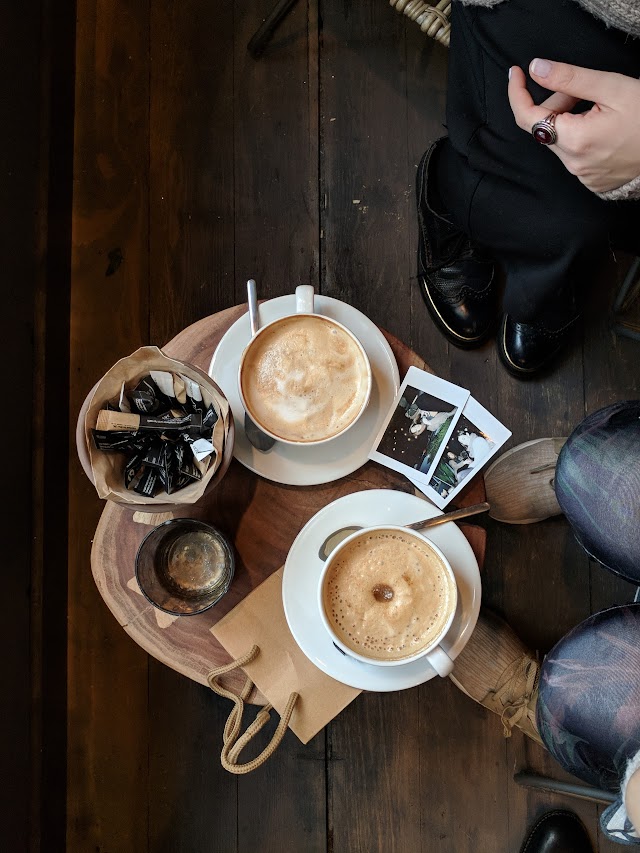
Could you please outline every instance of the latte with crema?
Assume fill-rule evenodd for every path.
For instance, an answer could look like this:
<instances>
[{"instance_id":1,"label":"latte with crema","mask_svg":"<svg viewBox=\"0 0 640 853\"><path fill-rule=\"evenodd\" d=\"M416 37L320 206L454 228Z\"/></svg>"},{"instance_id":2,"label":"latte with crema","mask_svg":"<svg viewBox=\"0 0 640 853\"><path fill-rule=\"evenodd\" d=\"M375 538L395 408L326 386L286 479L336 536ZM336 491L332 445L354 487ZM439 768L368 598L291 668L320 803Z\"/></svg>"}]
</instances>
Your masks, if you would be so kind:
<instances>
[{"instance_id":1,"label":"latte with crema","mask_svg":"<svg viewBox=\"0 0 640 853\"><path fill-rule=\"evenodd\" d=\"M240 375L240 386L246 409L254 422L277 438L298 443L318 442L337 436L355 422L367 404L371 383L369 363L366 354L356 339L337 323L318 315L303 314L289 316L267 326L250 343L244 355Z\"/></svg>"},{"instance_id":2,"label":"latte with crema","mask_svg":"<svg viewBox=\"0 0 640 853\"><path fill-rule=\"evenodd\" d=\"M331 560L322 588L322 602L326 618L335 635L345 648L374 661L396 661L416 655L436 644L443 635L455 610L457 598L455 582L447 564L425 539L397 529L373 529L364 531L349 542Z\"/></svg>"}]
</instances>

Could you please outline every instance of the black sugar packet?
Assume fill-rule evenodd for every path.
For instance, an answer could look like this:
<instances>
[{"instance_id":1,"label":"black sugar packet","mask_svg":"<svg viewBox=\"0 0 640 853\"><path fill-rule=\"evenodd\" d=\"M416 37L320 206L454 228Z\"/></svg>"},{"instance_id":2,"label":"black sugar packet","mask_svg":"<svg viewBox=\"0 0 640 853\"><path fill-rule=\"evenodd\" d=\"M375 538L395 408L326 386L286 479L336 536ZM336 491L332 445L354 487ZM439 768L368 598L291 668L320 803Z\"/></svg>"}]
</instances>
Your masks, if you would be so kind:
<instances>
[{"instance_id":1,"label":"black sugar packet","mask_svg":"<svg viewBox=\"0 0 640 853\"><path fill-rule=\"evenodd\" d=\"M127 395L133 411L143 414L155 414L160 411L170 409L174 401L162 394L151 376L148 376L143 378L133 390Z\"/></svg>"},{"instance_id":2,"label":"black sugar packet","mask_svg":"<svg viewBox=\"0 0 640 853\"><path fill-rule=\"evenodd\" d=\"M202 473L196 465L191 452L186 452L188 446L198 437L210 439L219 416L211 404L205 412L203 402L187 394L184 406L162 393L152 378L148 376L142 379L128 396L132 411L148 416L154 415L147 420L155 422L150 429L108 431L92 430L95 445L100 451L124 453L127 457L124 468L124 482L126 487L145 497L154 497L163 490L169 495L202 478ZM202 415L201 425L194 426L192 415ZM189 418L183 427L176 423L176 418ZM158 435L159 428L164 430Z\"/></svg>"},{"instance_id":3,"label":"black sugar packet","mask_svg":"<svg viewBox=\"0 0 640 853\"><path fill-rule=\"evenodd\" d=\"M95 445L98 450L109 452L138 452L146 449L150 442L153 440L151 435L141 433L133 431L104 431L93 429L92 431Z\"/></svg>"}]
</instances>

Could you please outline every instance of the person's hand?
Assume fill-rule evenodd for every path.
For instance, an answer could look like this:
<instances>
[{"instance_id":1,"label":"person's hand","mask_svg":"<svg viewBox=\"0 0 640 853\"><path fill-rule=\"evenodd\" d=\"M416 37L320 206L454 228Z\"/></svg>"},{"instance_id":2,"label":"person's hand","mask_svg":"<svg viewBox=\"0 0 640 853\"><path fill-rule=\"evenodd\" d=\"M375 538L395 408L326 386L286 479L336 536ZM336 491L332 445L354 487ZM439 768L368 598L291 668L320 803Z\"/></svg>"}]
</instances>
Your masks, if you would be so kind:
<instances>
[{"instance_id":1,"label":"person's hand","mask_svg":"<svg viewBox=\"0 0 640 853\"><path fill-rule=\"evenodd\" d=\"M615 73L599 71L542 59L534 59L529 68L530 78L553 93L543 104L536 106L526 87L525 73L517 66L511 67L508 91L509 100L517 125L530 134L534 123L543 119L552 111L557 113L555 124L558 138L556 143L549 147L561 160L570 173L574 175L590 190L600 193L619 187L640 175L640 80ZM593 107L585 113L575 115L569 112L579 100L593 101Z\"/></svg>"}]
</instances>

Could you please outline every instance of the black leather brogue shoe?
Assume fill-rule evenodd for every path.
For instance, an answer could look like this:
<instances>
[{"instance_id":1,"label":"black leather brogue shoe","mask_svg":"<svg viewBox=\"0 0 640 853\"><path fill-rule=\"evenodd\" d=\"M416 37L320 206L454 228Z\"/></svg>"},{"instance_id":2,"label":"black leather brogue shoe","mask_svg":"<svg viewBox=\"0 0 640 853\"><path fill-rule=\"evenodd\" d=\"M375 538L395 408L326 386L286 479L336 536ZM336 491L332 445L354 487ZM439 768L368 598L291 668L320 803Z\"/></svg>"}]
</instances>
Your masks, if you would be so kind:
<instances>
[{"instance_id":1,"label":"black leather brogue shoe","mask_svg":"<svg viewBox=\"0 0 640 853\"><path fill-rule=\"evenodd\" d=\"M460 348L471 348L479 346L488 338L494 327L498 311L497 289L494 279L494 263L471 244L466 234L455 227L446 214L439 211L440 204L434 204L429 185L429 170L436 148L443 140L438 140L424 153L418 168L416 188L419 229L418 256L418 279L421 292L433 321L449 341Z\"/></svg>"},{"instance_id":2,"label":"black leather brogue shoe","mask_svg":"<svg viewBox=\"0 0 640 853\"><path fill-rule=\"evenodd\" d=\"M518 378L524 379L532 377L549 367L562 351L570 337L575 321L556 331L551 331L539 324L529 324L517 322L508 315L504 315L498 339L498 354L507 371Z\"/></svg>"},{"instance_id":3,"label":"black leather brogue shoe","mask_svg":"<svg viewBox=\"0 0 640 853\"><path fill-rule=\"evenodd\" d=\"M545 814L535 823L521 848L520 853L593 853L593 848L586 830L578 818L574 813L563 810L555 810Z\"/></svg>"}]
</instances>

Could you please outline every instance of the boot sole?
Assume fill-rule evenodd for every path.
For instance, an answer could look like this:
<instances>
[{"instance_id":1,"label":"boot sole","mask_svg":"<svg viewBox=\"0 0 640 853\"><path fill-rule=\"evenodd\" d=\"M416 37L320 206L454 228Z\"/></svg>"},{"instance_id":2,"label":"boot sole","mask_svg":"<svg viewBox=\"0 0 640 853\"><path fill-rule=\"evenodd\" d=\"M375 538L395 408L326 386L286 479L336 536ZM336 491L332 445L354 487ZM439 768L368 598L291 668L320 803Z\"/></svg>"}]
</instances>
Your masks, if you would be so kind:
<instances>
[{"instance_id":1,"label":"boot sole","mask_svg":"<svg viewBox=\"0 0 640 853\"><path fill-rule=\"evenodd\" d=\"M424 274L420 273L418 275L420 292L429 314L434 324L447 340L455 346L461 349L473 349L481 347L492 335L495 329L496 323L494 322L482 335L475 338L466 338L461 336L448 326L440 314L436 306L431 297ZM418 262L420 265L420 247L418 250Z\"/></svg>"},{"instance_id":2,"label":"boot sole","mask_svg":"<svg viewBox=\"0 0 640 853\"><path fill-rule=\"evenodd\" d=\"M557 359L561 358L564 348L562 345L540 365L536 367L526 369L520 368L511 361L506 348L506 322L504 318L500 326L497 350L500 361L509 374L515 378L526 381L543 377L552 371L556 363Z\"/></svg>"}]
</instances>

